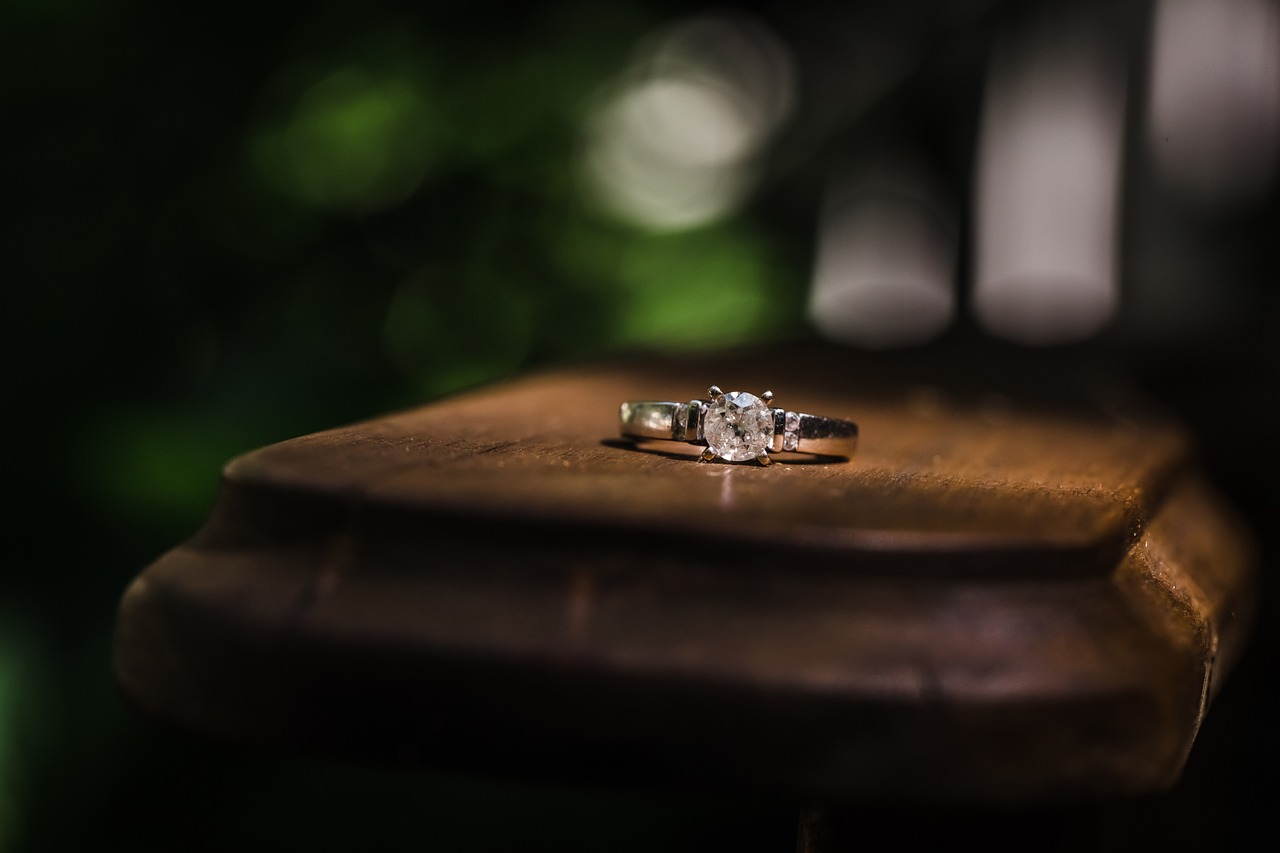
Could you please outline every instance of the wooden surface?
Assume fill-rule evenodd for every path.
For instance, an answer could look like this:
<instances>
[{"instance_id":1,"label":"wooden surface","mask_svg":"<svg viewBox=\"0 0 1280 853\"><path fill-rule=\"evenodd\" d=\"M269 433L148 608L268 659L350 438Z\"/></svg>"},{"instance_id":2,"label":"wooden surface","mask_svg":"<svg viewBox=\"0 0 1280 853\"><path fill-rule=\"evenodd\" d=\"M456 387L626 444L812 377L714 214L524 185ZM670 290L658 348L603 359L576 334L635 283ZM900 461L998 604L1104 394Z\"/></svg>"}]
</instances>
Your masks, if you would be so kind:
<instances>
[{"instance_id":1,"label":"wooden surface","mask_svg":"<svg viewBox=\"0 0 1280 853\"><path fill-rule=\"evenodd\" d=\"M116 673L125 695L147 714L214 736L277 747L538 776L741 787L807 797L1033 804L1159 790L1175 782L1209 702L1242 647L1252 606L1252 559L1246 535L1198 477L1183 433L1148 410L1106 365L1005 351L947 351L876 357L823 348L786 347L677 360L642 359L537 376L261 449L229 463L216 509L203 531L144 570L123 597L117 626ZM698 447L667 442L636 445L617 439L617 407L624 399L691 399L709 386L777 393L776 406L857 420L862 442L852 460L834 462L781 453L775 466L696 462Z\"/></svg>"}]
</instances>

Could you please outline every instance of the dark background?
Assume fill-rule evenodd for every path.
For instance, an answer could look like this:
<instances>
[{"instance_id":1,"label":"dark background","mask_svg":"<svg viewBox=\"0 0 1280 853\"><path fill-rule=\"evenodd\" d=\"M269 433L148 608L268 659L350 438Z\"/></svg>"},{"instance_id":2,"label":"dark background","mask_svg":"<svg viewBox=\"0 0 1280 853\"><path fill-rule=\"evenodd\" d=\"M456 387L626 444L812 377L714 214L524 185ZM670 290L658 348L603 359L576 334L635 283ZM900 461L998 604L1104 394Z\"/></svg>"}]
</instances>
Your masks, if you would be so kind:
<instances>
[{"instance_id":1,"label":"dark background","mask_svg":"<svg viewBox=\"0 0 1280 853\"><path fill-rule=\"evenodd\" d=\"M718 793L576 789L249 754L159 727L124 705L110 676L114 606L133 575L198 528L213 501L220 466L234 454L528 370L648 346L670 349L812 335L804 313L824 184L843 156L870 141L900 141L928 159L954 198L968 198L987 53L993 37L1042 5L990 3L735 4L559 2L517 9L479 4L372 2L252 6L70 0L0 6L4 330L8 435L7 559L0 586L0 850L82 849L115 840L136 849L258 849L351 843L379 849L789 850L796 830L794 804L748 802ZM1253 644L1211 713L1182 784L1169 795L1070 813L1076 842L1101 849L1181 849L1268 835L1277 797L1275 586L1276 526L1277 208L1273 185L1229 211L1168 204L1135 149L1126 156L1121 315L1100 334L1076 346L1104 352L1191 425L1206 469L1257 532L1264 567L1263 608ZM759 16L797 58L798 108L761 159L762 183L731 213L693 229L653 230L608 214L581 189L583 136L601 88L626 70L643 38L686 16L735 10ZM1171 249L1198 260L1209 310L1156 324L1128 296L1152 285L1136 260ZM849 45L872 43L914 60L857 112L839 109ZM1132 2L1097 7L1139 62L1149 6ZM940 826L894 810L867 813L868 834L897 842ZM982 339L966 310L969 214L962 202L958 316L943 338ZM1011 831L1033 833L1045 826L1018 816ZM331 80L328 102L308 96Z\"/></svg>"}]
</instances>

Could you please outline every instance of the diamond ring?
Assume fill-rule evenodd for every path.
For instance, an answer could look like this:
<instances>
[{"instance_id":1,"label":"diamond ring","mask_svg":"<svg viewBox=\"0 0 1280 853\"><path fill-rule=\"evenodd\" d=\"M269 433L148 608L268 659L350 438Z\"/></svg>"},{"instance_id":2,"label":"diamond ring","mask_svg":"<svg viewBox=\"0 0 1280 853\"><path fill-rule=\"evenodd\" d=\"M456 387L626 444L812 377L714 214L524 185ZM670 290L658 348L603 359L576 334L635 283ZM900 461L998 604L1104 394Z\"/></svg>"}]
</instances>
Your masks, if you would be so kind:
<instances>
[{"instance_id":1,"label":"diamond ring","mask_svg":"<svg viewBox=\"0 0 1280 853\"><path fill-rule=\"evenodd\" d=\"M621 404L619 415L621 435L628 438L682 441L704 447L700 461L709 461L718 458L734 462L754 459L763 465L771 464L770 452L786 451L830 455L849 456L856 447L859 427L852 421L789 411L771 406L774 395L769 390L758 396L740 391L724 392L714 384L708 390L708 399L695 399L685 403L649 401L632 401Z\"/></svg>"}]
</instances>

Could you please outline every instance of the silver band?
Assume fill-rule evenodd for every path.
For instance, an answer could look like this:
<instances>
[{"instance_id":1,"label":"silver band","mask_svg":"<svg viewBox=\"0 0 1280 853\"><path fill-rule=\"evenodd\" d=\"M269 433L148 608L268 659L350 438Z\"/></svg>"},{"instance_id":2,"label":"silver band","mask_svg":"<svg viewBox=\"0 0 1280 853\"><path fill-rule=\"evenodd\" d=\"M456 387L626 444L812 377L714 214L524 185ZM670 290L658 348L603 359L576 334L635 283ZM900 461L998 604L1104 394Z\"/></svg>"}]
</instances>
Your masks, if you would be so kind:
<instances>
[{"instance_id":1,"label":"silver band","mask_svg":"<svg viewBox=\"0 0 1280 853\"><path fill-rule=\"evenodd\" d=\"M659 401L632 401L621 404L619 416L621 435L633 439L681 441L700 446L709 444L703 434L704 417L710 400L692 400L686 403ZM825 455L850 456L856 448L859 428L853 421L773 408L774 429L770 452L788 451Z\"/></svg>"}]
</instances>

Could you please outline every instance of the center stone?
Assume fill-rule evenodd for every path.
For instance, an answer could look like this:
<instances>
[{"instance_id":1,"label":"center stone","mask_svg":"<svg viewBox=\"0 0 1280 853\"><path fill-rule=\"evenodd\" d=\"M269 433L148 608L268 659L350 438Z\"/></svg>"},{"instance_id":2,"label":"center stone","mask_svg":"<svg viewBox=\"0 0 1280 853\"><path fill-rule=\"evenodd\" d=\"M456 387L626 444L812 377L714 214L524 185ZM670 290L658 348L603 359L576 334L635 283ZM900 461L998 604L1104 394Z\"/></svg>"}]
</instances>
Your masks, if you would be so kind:
<instances>
[{"instance_id":1,"label":"center stone","mask_svg":"<svg viewBox=\"0 0 1280 853\"><path fill-rule=\"evenodd\" d=\"M774 412L763 400L749 393L734 391L717 397L711 401L705 413L703 427L704 437L709 448L721 458L731 461L742 461L755 458L771 446L774 433Z\"/></svg>"}]
</instances>

